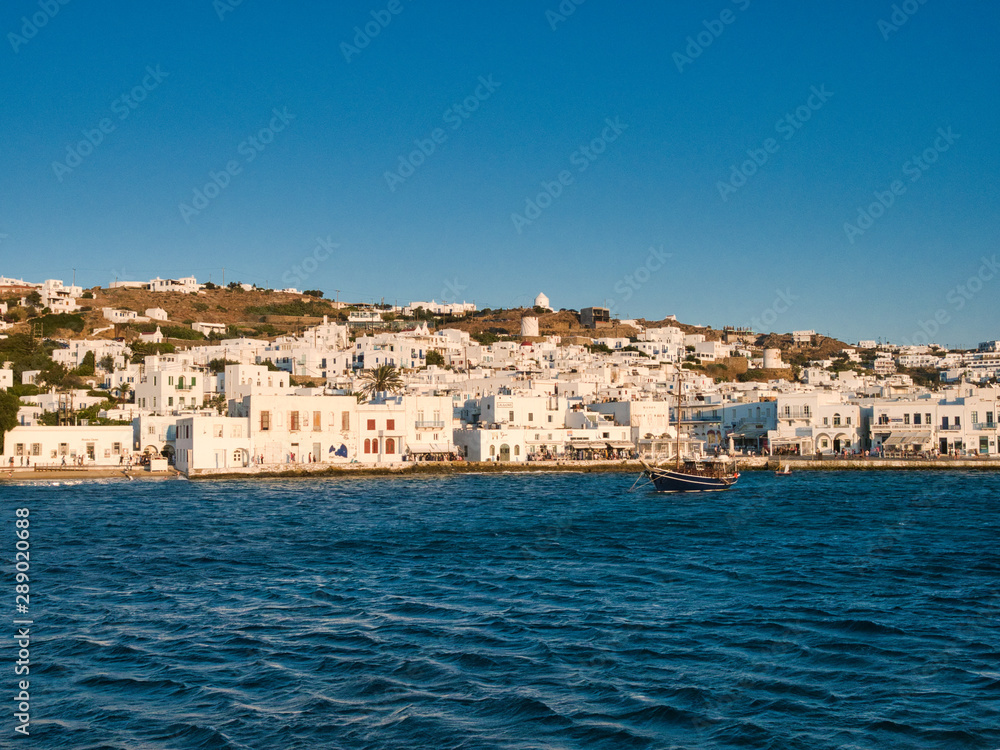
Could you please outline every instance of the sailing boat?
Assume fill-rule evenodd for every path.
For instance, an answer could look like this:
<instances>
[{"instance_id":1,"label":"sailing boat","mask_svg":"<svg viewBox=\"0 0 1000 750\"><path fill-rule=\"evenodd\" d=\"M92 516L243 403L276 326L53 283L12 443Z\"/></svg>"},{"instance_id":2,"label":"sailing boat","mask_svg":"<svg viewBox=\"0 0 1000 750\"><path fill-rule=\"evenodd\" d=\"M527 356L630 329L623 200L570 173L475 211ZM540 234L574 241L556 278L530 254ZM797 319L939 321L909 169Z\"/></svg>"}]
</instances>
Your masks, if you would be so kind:
<instances>
[{"instance_id":1,"label":"sailing boat","mask_svg":"<svg viewBox=\"0 0 1000 750\"><path fill-rule=\"evenodd\" d=\"M652 466L642 461L643 471L636 483L643 478L648 478L657 492L721 491L729 489L738 481L739 473L728 467L728 456L712 460L701 460L689 459L682 462L680 450L681 444L681 378L678 372L675 462L673 468L658 466Z\"/></svg>"}]
</instances>

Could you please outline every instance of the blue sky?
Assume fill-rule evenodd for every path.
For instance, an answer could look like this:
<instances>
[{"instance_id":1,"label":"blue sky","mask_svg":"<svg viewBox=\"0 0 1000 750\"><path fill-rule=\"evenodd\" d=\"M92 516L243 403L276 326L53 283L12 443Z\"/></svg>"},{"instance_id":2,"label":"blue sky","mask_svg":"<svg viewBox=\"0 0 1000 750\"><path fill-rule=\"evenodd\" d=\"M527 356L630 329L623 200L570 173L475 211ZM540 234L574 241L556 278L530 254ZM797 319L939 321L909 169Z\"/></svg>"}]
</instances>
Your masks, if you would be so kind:
<instances>
[{"instance_id":1,"label":"blue sky","mask_svg":"<svg viewBox=\"0 0 1000 750\"><path fill-rule=\"evenodd\" d=\"M966 346L1000 336L997 167L1000 162L997 45L1000 8L990 3L765 2L746 0L689 3L511 2L490 6L409 0L287 5L257 0L188 1L170 6L15 0L1 10L0 274L35 279L73 276L84 286L161 275L233 280L321 290L348 300L466 299L486 308L527 304L542 290L557 308L607 303L623 316L664 317L713 326L748 325L779 331L808 328L848 340L875 338Z\"/></svg>"}]
</instances>

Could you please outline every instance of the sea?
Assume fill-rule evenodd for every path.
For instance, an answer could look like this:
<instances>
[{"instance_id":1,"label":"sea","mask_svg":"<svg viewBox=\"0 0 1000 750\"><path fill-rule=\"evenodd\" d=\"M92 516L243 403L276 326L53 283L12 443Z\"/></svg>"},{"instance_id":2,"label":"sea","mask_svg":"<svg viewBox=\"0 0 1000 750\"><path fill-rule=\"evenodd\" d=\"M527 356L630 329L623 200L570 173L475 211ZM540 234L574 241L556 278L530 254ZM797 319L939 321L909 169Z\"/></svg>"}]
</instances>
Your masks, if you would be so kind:
<instances>
[{"instance_id":1,"label":"sea","mask_svg":"<svg viewBox=\"0 0 1000 750\"><path fill-rule=\"evenodd\" d=\"M388 749L539 750L665 748L1000 749L1000 474L985 472L800 472L786 477L749 471L730 492L680 495L629 491L635 476L615 473L502 473L383 478L228 481L67 481L0 486L5 631L0 651L0 747L121 749ZM31 606L14 611L17 509L28 509ZM30 620L30 675L15 676L17 619ZM15 731L19 679L28 682L28 736Z\"/></svg>"}]
</instances>

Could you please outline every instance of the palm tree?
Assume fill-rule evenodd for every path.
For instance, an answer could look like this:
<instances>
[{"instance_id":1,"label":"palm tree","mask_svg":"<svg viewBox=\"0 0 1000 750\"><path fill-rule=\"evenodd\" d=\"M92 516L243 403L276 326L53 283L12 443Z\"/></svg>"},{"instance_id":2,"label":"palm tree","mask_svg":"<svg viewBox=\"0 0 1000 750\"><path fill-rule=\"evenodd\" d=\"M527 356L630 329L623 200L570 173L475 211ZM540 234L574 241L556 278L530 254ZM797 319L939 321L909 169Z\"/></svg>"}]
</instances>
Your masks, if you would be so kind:
<instances>
[{"instance_id":1,"label":"palm tree","mask_svg":"<svg viewBox=\"0 0 1000 750\"><path fill-rule=\"evenodd\" d=\"M401 375L398 369L394 365L384 364L366 373L364 377L364 382L358 394L359 401L366 398L370 399L378 392L389 392L394 393L402 390L404 385Z\"/></svg>"},{"instance_id":2,"label":"palm tree","mask_svg":"<svg viewBox=\"0 0 1000 750\"><path fill-rule=\"evenodd\" d=\"M118 394L118 404L121 405L126 401L131 390L131 386L127 383L124 382L114 388L113 391Z\"/></svg>"}]
</instances>

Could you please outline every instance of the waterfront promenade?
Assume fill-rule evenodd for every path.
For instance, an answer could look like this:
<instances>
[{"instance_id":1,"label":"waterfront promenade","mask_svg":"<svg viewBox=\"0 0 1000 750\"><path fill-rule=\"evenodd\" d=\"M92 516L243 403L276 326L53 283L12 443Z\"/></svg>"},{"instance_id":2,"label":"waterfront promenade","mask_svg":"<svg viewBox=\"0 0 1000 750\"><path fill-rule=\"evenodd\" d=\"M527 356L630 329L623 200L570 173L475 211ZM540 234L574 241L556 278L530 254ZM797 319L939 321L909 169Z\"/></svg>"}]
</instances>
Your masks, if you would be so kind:
<instances>
[{"instance_id":1,"label":"waterfront promenade","mask_svg":"<svg viewBox=\"0 0 1000 750\"><path fill-rule=\"evenodd\" d=\"M572 472L585 473L617 472L628 473L642 471L642 466L638 460L566 460L519 462L407 462L381 466L368 464L284 464L201 470L191 475L191 479L339 477L429 475L468 473ZM789 465L793 471L968 470L1000 471L1000 459L942 457L934 459L839 457L814 458L763 456L740 456L736 458L738 471L768 471ZM72 468L49 466L28 469L22 468L0 472L0 483L42 480L85 480L114 478L151 479L183 478L183 474L171 467L165 472L150 472L140 469L125 473L123 469L101 466Z\"/></svg>"}]
</instances>

